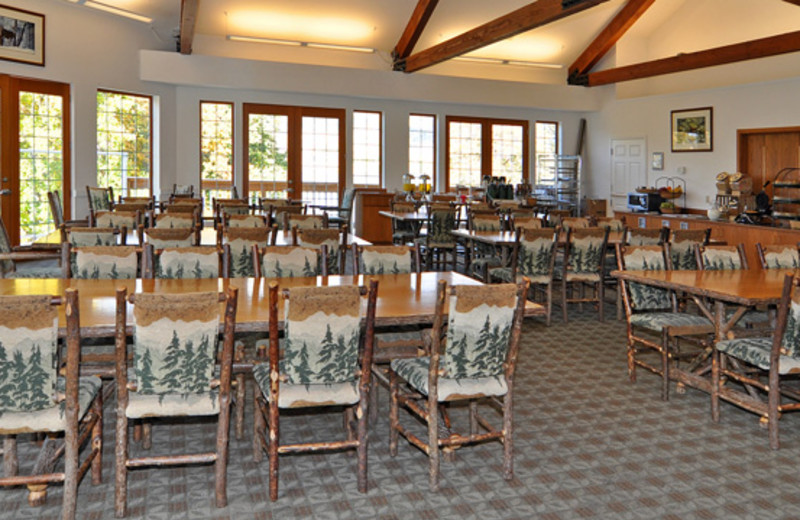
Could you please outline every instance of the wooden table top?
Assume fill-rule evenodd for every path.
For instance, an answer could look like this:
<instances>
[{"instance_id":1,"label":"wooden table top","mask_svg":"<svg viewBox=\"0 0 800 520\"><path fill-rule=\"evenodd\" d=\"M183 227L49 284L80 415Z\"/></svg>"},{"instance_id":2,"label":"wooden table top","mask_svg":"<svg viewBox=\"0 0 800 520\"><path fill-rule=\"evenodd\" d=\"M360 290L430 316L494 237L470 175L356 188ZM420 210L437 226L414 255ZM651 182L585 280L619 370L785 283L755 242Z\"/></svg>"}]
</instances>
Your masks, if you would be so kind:
<instances>
[{"instance_id":1,"label":"wooden table top","mask_svg":"<svg viewBox=\"0 0 800 520\"><path fill-rule=\"evenodd\" d=\"M336 285L367 284L363 276L330 276L326 277L291 278L251 278L166 280L162 279L148 280L20 279L0 279L0 295L32 295L36 294L63 295L68 287L79 290L81 327L82 336L110 336L114 334L115 312L115 295L117 287L126 287L129 293L137 292L181 293L225 290L229 285L239 289L236 331L268 331L268 287L270 282L277 281L282 288L315 285ZM376 313L376 323L381 326L432 323L438 281L444 280L450 285L480 285L479 281L455 272L426 272L419 275L412 274L370 276L380 281ZM542 306L529 301L526 306L526 316L543 315L545 310ZM62 330L65 324L62 308L60 318ZM283 308L278 308L282 319ZM133 320L129 311L128 320Z\"/></svg>"},{"instance_id":2,"label":"wooden table top","mask_svg":"<svg viewBox=\"0 0 800 520\"><path fill-rule=\"evenodd\" d=\"M215 228L211 227L205 227L201 230L200 245L217 245L217 232ZM37 245L44 245L60 246L61 242L61 236L60 231L54 231L36 242ZM277 230L276 245L281 246L292 245L291 231ZM372 245L370 242L359 237L348 233L347 244L368 245ZM135 231L128 231L126 239L126 245L139 245L138 235Z\"/></svg>"},{"instance_id":3,"label":"wooden table top","mask_svg":"<svg viewBox=\"0 0 800 520\"><path fill-rule=\"evenodd\" d=\"M458 229L450 231L453 235L459 238L472 240L492 245L501 246L512 246L515 241L515 232L511 231L473 231L466 229ZM619 231L610 231L608 239L608 245L612 246L619 243L623 240L623 232ZM566 242L566 233L563 232L559 234L559 244L562 245Z\"/></svg>"},{"instance_id":4,"label":"wooden table top","mask_svg":"<svg viewBox=\"0 0 800 520\"><path fill-rule=\"evenodd\" d=\"M800 274L800 272L793 269L751 269L747 270L730 270L708 271L691 270L681 271L677 270L647 271L613 271L612 276L622 279L680 291L740 305L749 306L779 302L782 294L784 279L787 274Z\"/></svg>"},{"instance_id":5,"label":"wooden table top","mask_svg":"<svg viewBox=\"0 0 800 520\"><path fill-rule=\"evenodd\" d=\"M380 215L388 217L395 220L404 221L409 221L422 222L427 221L429 215L427 211L405 212L396 212L384 210L378 212Z\"/></svg>"}]
</instances>

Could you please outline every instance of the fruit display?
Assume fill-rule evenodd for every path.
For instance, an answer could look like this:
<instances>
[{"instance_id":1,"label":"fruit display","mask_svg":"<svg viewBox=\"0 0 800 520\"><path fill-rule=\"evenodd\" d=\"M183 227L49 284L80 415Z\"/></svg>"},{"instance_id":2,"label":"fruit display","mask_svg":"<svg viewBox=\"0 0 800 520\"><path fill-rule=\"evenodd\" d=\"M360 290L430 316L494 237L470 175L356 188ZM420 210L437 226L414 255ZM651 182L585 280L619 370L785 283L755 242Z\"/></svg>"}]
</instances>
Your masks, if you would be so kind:
<instances>
[{"instance_id":1,"label":"fruit display","mask_svg":"<svg viewBox=\"0 0 800 520\"><path fill-rule=\"evenodd\" d=\"M682 186L679 185L675 186L667 186L659 188L658 192L662 199L674 199L679 197L683 195L683 190Z\"/></svg>"}]
</instances>

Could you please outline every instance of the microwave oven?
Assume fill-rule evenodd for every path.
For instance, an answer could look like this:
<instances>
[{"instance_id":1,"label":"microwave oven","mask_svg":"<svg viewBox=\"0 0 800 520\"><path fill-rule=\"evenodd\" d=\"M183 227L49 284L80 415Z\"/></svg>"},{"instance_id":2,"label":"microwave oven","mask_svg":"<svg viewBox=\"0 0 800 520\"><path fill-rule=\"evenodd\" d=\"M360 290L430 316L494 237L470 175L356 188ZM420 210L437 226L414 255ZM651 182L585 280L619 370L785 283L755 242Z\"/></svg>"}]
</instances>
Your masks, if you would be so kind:
<instances>
[{"instance_id":1,"label":"microwave oven","mask_svg":"<svg viewBox=\"0 0 800 520\"><path fill-rule=\"evenodd\" d=\"M636 212L651 212L658 211L662 202L661 196L657 193L643 193L635 192L628 194L628 201L627 206L629 210Z\"/></svg>"}]
</instances>

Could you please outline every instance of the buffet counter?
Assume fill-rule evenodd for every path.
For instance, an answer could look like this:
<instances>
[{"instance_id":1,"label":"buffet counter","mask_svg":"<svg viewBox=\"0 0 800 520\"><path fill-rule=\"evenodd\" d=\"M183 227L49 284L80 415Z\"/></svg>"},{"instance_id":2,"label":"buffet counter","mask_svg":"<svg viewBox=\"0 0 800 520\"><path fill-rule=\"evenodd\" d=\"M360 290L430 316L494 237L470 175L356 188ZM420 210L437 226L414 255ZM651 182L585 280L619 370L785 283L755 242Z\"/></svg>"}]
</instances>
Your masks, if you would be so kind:
<instances>
[{"instance_id":1,"label":"buffet counter","mask_svg":"<svg viewBox=\"0 0 800 520\"><path fill-rule=\"evenodd\" d=\"M656 228L667 227L671 229L704 229L711 228L711 238L730 244L744 243L748 261L751 268L760 268L756 252L755 244L759 242L763 245L778 244L789 244L796 245L800 240L800 230L767 226L741 224L728 221L713 221L702 215L696 214L673 214L639 213L620 211L615 211L615 217L624 218L627 228Z\"/></svg>"}]
</instances>

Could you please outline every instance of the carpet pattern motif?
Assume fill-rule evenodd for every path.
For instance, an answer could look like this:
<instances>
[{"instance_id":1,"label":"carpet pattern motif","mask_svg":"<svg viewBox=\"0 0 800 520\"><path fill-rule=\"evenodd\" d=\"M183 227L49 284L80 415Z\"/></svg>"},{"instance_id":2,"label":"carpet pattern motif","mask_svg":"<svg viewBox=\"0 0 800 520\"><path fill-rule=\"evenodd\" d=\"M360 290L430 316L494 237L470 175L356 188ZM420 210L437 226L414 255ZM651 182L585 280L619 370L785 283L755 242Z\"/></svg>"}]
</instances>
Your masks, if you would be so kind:
<instances>
[{"instance_id":1,"label":"carpet pattern motif","mask_svg":"<svg viewBox=\"0 0 800 520\"><path fill-rule=\"evenodd\" d=\"M584 314L576 313L567 325L555 320L549 329L539 319L526 319L517 374L515 409L515 478L508 483L502 479L502 447L498 442L458 449L452 462L442 460L440 493L428 492L426 457L401 438L397 458L388 455L388 394L381 388L379 420L371 429L368 494L357 492L355 452L281 457L279 500L270 504L267 493L267 463L254 464L251 451L252 403L247 404L247 434L243 440L231 439L228 494L229 507L215 509L212 466L134 470L129 479L129 518L160 520L197 519L221 520L234 519L350 518L391 519L579 519L590 518L631 519L800 518L800 472L796 461L800 448L800 417L788 415L781 420L781 450L770 451L766 431L760 428L756 416L723 403L721 424L711 422L708 395L689 389L684 395L673 391L670 403L659 400L659 378L640 370L637 384L628 382L625 360L625 324L612 319L600 324L589 307ZM87 520L113 518L113 461L114 409L110 398L106 410L103 484L94 488L86 477L79 488L78 518ZM0 489L0 519L60 519L61 487L51 487L45 507L29 508L23 488ZM188 423L176 426L154 426L154 454L163 449L213 445L213 427ZM341 414L321 416L290 416L281 421L283 438L298 440L342 430ZM465 409L452 411L455 428L467 426Z\"/></svg>"}]
</instances>

